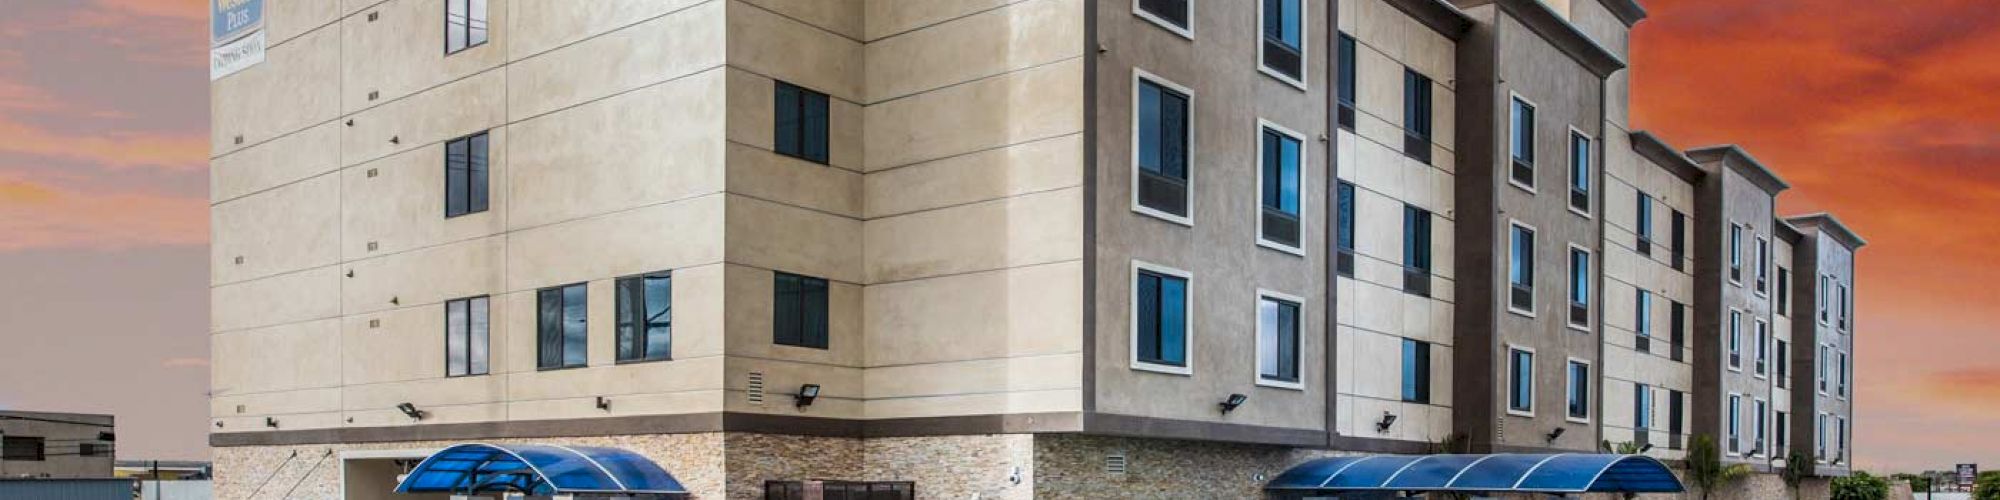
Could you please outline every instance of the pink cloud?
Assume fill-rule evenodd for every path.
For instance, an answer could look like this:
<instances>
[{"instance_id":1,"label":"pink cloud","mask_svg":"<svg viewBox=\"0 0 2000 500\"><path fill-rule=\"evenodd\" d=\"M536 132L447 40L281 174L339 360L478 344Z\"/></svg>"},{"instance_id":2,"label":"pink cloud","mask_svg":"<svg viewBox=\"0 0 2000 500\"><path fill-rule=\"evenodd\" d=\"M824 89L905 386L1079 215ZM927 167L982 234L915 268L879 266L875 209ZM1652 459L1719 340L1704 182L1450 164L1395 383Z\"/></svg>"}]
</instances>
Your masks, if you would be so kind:
<instances>
[{"instance_id":1,"label":"pink cloud","mask_svg":"<svg viewBox=\"0 0 2000 500\"><path fill-rule=\"evenodd\" d=\"M88 193L25 179L0 177L0 236L0 251L72 248L112 250L155 245L202 245L207 243L207 200L130 191L94 191Z\"/></svg>"}]
</instances>

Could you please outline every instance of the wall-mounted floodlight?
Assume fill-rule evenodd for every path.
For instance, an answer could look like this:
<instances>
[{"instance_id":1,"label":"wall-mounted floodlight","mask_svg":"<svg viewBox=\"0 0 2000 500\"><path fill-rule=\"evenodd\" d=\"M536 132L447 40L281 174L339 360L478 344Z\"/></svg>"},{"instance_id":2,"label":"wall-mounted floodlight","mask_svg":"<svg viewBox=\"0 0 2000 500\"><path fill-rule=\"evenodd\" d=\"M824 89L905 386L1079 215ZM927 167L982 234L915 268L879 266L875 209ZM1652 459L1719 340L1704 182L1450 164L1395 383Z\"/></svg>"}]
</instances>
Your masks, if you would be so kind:
<instances>
[{"instance_id":1,"label":"wall-mounted floodlight","mask_svg":"<svg viewBox=\"0 0 2000 500\"><path fill-rule=\"evenodd\" d=\"M278 421L273 417L267 417L265 421L265 425L270 428L278 428L279 426Z\"/></svg>"},{"instance_id":2,"label":"wall-mounted floodlight","mask_svg":"<svg viewBox=\"0 0 2000 500\"><path fill-rule=\"evenodd\" d=\"M1224 401L1220 403L1220 409L1222 414L1228 414L1247 402L1247 396L1243 394L1230 394Z\"/></svg>"},{"instance_id":3,"label":"wall-mounted floodlight","mask_svg":"<svg viewBox=\"0 0 2000 500\"><path fill-rule=\"evenodd\" d=\"M1546 436L1548 442L1553 443L1567 432L1565 427L1557 427Z\"/></svg>"},{"instance_id":4,"label":"wall-mounted floodlight","mask_svg":"<svg viewBox=\"0 0 2000 500\"><path fill-rule=\"evenodd\" d=\"M804 408L812 405L821 392L821 386L817 384L803 384L800 388L795 398L795 404L797 408Z\"/></svg>"},{"instance_id":5,"label":"wall-mounted floodlight","mask_svg":"<svg viewBox=\"0 0 2000 500\"><path fill-rule=\"evenodd\" d=\"M597 396L595 402L595 407L600 410L609 412L611 409L611 399L604 396Z\"/></svg>"},{"instance_id":6,"label":"wall-mounted floodlight","mask_svg":"<svg viewBox=\"0 0 2000 500\"><path fill-rule=\"evenodd\" d=\"M1397 420L1398 416L1387 411L1384 411L1382 418L1376 422L1376 427L1379 433L1386 433L1394 424Z\"/></svg>"},{"instance_id":7,"label":"wall-mounted floodlight","mask_svg":"<svg viewBox=\"0 0 2000 500\"><path fill-rule=\"evenodd\" d=\"M402 402L395 407L406 416L414 420L422 420L425 414L412 403L408 402Z\"/></svg>"}]
</instances>

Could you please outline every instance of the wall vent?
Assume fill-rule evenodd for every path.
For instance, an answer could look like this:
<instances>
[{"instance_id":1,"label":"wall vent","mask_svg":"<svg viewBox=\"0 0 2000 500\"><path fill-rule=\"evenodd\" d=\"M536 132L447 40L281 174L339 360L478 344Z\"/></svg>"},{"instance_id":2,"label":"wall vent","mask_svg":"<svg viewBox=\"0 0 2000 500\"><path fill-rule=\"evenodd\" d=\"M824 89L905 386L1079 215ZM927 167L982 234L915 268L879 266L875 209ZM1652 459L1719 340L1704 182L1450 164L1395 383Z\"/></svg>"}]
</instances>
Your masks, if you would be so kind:
<instances>
[{"instance_id":1,"label":"wall vent","mask_svg":"<svg viewBox=\"0 0 2000 500\"><path fill-rule=\"evenodd\" d=\"M369 178L373 178L378 177L379 173L377 168L371 168L366 171L366 176Z\"/></svg>"},{"instance_id":2,"label":"wall vent","mask_svg":"<svg viewBox=\"0 0 2000 500\"><path fill-rule=\"evenodd\" d=\"M1108 454L1105 458L1105 473L1116 476L1122 476L1126 474L1128 470L1128 461L1126 456L1121 453Z\"/></svg>"},{"instance_id":3,"label":"wall vent","mask_svg":"<svg viewBox=\"0 0 2000 500\"><path fill-rule=\"evenodd\" d=\"M764 374L760 372L749 372L747 377L746 390L746 398L749 404L762 406L765 399L765 383Z\"/></svg>"},{"instance_id":4,"label":"wall vent","mask_svg":"<svg viewBox=\"0 0 2000 500\"><path fill-rule=\"evenodd\" d=\"M379 12L369 12L366 17L369 22L373 22L379 19Z\"/></svg>"},{"instance_id":5,"label":"wall vent","mask_svg":"<svg viewBox=\"0 0 2000 500\"><path fill-rule=\"evenodd\" d=\"M371 329L380 327L380 319L371 319L368 324Z\"/></svg>"}]
</instances>

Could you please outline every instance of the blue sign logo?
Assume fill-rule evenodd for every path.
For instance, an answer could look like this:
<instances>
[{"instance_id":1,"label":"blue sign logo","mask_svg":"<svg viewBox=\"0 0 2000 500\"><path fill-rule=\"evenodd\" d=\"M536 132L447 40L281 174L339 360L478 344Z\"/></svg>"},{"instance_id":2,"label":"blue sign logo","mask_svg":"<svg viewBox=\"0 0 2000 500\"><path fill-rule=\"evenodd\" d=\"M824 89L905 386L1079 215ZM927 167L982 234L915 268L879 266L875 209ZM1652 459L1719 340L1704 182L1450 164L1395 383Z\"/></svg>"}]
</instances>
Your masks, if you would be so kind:
<instances>
[{"instance_id":1,"label":"blue sign logo","mask_svg":"<svg viewBox=\"0 0 2000 500\"><path fill-rule=\"evenodd\" d=\"M263 0L212 0L212 42L219 44L231 41L261 27Z\"/></svg>"}]
</instances>

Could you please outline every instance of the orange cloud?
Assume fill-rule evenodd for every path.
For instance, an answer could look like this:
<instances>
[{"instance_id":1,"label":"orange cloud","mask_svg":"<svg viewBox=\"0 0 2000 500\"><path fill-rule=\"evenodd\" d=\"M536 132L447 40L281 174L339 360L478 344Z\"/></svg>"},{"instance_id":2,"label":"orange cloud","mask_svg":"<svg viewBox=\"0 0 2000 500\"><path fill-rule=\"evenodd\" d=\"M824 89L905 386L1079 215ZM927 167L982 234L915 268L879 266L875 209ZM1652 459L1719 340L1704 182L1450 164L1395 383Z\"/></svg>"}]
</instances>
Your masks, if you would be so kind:
<instances>
[{"instance_id":1,"label":"orange cloud","mask_svg":"<svg viewBox=\"0 0 2000 500\"><path fill-rule=\"evenodd\" d=\"M202 245L207 243L207 201L199 198L179 197L131 191L93 192L87 193L21 179L0 178L0 236L0 251L67 248L116 249L158 245Z\"/></svg>"},{"instance_id":2,"label":"orange cloud","mask_svg":"<svg viewBox=\"0 0 2000 500\"><path fill-rule=\"evenodd\" d=\"M79 161L117 168L148 166L185 171L197 171L205 168L209 146L206 136L198 133L182 133L172 134L118 131L108 131L98 135L78 135L60 134L17 121L0 114L0 152Z\"/></svg>"}]
</instances>

